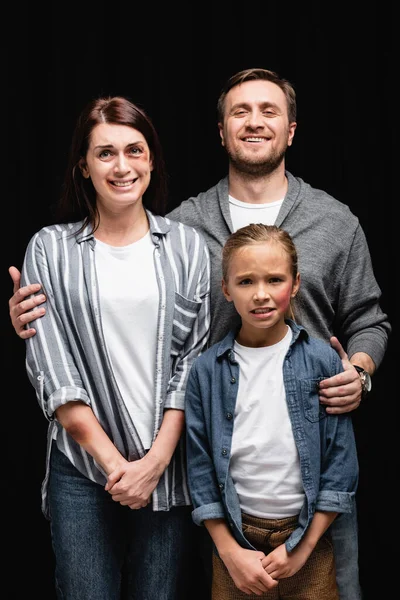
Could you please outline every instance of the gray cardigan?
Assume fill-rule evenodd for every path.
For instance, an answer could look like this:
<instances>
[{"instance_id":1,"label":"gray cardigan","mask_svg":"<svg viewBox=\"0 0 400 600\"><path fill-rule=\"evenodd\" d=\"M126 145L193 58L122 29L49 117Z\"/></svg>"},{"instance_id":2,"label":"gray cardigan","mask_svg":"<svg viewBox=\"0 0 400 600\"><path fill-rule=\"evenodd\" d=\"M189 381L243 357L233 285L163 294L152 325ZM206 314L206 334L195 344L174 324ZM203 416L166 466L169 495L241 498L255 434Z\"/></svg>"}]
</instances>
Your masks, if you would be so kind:
<instances>
[{"instance_id":1,"label":"gray cardigan","mask_svg":"<svg viewBox=\"0 0 400 600\"><path fill-rule=\"evenodd\" d=\"M323 191L313 187L286 171L288 190L275 223L289 232L297 248L301 278L301 287L294 306L296 321L307 329L310 335L327 340L333 335L337 336L350 356L359 351L367 353L378 367L384 356L391 327L379 304L381 291L374 276L371 259L366 238L358 219L347 206ZM228 192L228 177L220 180L217 185L182 203L167 216L198 228L206 239L211 257L211 326L210 345L221 340L232 326L239 322L232 303L226 301L221 291L221 262L222 246L233 229L230 216Z\"/></svg>"}]
</instances>

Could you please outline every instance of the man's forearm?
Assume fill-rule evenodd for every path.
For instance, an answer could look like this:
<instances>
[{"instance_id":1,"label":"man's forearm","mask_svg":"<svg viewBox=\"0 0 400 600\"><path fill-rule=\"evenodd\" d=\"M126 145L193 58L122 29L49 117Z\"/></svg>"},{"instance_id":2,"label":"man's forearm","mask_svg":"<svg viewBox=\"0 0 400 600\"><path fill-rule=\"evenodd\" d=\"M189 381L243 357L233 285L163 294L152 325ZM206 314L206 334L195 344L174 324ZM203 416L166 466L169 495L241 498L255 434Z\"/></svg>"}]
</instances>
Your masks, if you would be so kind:
<instances>
[{"instance_id":1,"label":"man's forearm","mask_svg":"<svg viewBox=\"0 0 400 600\"><path fill-rule=\"evenodd\" d=\"M361 367L371 375L373 375L376 369L375 363L369 355L363 352L357 352L350 357L351 364L356 365Z\"/></svg>"}]
</instances>

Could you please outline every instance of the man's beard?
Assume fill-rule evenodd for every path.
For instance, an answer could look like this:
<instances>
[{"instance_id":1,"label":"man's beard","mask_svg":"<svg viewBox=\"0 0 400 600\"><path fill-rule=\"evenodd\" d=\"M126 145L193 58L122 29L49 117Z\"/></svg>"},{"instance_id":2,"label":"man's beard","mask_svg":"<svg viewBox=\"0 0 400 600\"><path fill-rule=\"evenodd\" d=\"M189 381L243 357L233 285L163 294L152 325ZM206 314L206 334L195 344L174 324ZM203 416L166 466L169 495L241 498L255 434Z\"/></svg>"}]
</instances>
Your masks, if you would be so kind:
<instances>
[{"instance_id":1,"label":"man's beard","mask_svg":"<svg viewBox=\"0 0 400 600\"><path fill-rule=\"evenodd\" d=\"M231 165L235 170L243 175L254 177L258 177L270 175L273 172L279 167L284 159L287 147L287 146L279 152L275 152L266 158L249 158L248 155L244 156L239 152L232 153L229 146L225 146L229 159Z\"/></svg>"}]
</instances>

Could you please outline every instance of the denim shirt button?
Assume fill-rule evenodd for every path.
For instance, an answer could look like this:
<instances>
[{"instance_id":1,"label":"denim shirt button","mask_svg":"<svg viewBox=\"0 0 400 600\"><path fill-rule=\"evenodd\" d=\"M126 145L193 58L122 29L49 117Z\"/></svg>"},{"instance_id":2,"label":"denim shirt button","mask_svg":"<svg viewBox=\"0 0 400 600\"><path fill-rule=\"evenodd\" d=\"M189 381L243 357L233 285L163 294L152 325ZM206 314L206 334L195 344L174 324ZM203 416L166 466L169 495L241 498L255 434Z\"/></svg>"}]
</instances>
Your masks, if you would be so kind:
<instances>
[{"instance_id":1,"label":"denim shirt button","mask_svg":"<svg viewBox=\"0 0 400 600\"><path fill-rule=\"evenodd\" d=\"M228 412L226 415L227 420L231 420L233 417L232 413Z\"/></svg>"},{"instance_id":2,"label":"denim shirt button","mask_svg":"<svg viewBox=\"0 0 400 600\"><path fill-rule=\"evenodd\" d=\"M219 489L222 490L224 489L224 484L222 483L219 484Z\"/></svg>"},{"instance_id":3,"label":"denim shirt button","mask_svg":"<svg viewBox=\"0 0 400 600\"><path fill-rule=\"evenodd\" d=\"M223 448L225 449L222 449L222 454L223 456L227 456L228 452L227 449Z\"/></svg>"},{"instance_id":4,"label":"denim shirt button","mask_svg":"<svg viewBox=\"0 0 400 600\"><path fill-rule=\"evenodd\" d=\"M233 378L232 376L231 381L232 384L236 382L236 378L234 376Z\"/></svg>"}]
</instances>

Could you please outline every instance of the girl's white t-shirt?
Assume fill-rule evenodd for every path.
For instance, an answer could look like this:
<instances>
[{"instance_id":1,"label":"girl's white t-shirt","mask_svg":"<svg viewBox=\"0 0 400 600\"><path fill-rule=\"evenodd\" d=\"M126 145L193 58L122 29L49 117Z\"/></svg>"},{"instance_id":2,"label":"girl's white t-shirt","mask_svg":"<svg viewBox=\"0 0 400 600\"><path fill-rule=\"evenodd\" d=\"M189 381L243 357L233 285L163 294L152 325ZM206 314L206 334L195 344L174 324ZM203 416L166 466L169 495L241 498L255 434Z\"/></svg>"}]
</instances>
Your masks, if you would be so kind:
<instances>
[{"instance_id":1,"label":"girl's white t-shirt","mask_svg":"<svg viewBox=\"0 0 400 600\"><path fill-rule=\"evenodd\" d=\"M283 362L292 338L292 330L288 327L287 335L278 343L272 346L255 348L242 346L235 341L234 347L235 357L240 366L239 385L235 414L231 453L230 470L243 512L261 518L282 518L298 515L304 501L304 492L302 484L299 457L292 432L292 428L287 406L283 378Z\"/></svg>"}]
</instances>

